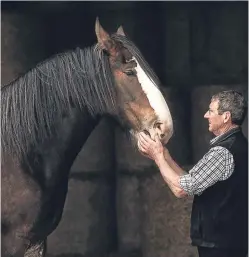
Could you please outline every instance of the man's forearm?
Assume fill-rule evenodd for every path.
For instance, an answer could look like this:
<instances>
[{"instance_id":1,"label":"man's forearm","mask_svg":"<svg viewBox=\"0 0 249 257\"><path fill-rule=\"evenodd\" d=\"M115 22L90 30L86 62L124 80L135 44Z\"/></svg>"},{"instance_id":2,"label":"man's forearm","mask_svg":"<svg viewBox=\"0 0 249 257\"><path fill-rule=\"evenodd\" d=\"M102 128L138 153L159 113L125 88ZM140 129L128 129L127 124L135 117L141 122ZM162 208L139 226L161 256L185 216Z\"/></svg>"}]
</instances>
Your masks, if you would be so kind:
<instances>
[{"instance_id":1,"label":"man's forearm","mask_svg":"<svg viewBox=\"0 0 249 257\"><path fill-rule=\"evenodd\" d=\"M168 151L169 150L164 149L164 157L167 162L172 169L179 175L182 176L180 175L185 175L188 173L184 171L173 159L170 155Z\"/></svg>"},{"instance_id":2,"label":"man's forearm","mask_svg":"<svg viewBox=\"0 0 249 257\"><path fill-rule=\"evenodd\" d=\"M177 171L174 170L169 164L165 158L161 157L155 160L155 161L163 177L163 178L168 185L169 187L176 197L181 198L187 196L186 192L182 189L179 182L180 178L180 175L178 174L179 170ZM174 164L172 161L172 165L174 166ZM180 168L178 165L176 166Z\"/></svg>"}]
</instances>

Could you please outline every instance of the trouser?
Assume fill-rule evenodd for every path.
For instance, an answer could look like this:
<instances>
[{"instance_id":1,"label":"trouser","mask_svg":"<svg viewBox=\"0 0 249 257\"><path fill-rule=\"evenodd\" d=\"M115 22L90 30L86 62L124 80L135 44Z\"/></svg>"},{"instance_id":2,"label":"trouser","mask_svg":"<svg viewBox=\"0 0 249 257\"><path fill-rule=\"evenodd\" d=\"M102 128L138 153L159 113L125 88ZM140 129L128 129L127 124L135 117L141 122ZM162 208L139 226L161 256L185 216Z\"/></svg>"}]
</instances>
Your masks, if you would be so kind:
<instances>
[{"instance_id":1,"label":"trouser","mask_svg":"<svg viewBox=\"0 0 249 257\"><path fill-rule=\"evenodd\" d=\"M201 247L197 247L198 251L199 257L247 257L248 250L246 249L225 249L215 248Z\"/></svg>"}]
</instances>

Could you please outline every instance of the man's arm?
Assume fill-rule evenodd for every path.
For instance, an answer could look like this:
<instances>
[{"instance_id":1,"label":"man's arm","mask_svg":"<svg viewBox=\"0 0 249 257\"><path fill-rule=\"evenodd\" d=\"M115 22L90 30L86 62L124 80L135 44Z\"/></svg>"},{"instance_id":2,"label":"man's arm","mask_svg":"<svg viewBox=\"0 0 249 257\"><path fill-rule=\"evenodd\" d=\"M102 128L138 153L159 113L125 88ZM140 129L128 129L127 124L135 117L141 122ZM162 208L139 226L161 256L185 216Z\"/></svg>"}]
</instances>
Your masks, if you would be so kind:
<instances>
[{"instance_id":1,"label":"man's arm","mask_svg":"<svg viewBox=\"0 0 249 257\"><path fill-rule=\"evenodd\" d=\"M167 150L162 145L158 137L156 137L156 141L154 141L145 135L141 134L139 137L138 146L140 150L154 160L157 165L158 166L163 178L168 185L169 187L176 197L181 198L187 196L187 193L181 188L180 181L180 176L184 174L184 172L175 162L171 157Z\"/></svg>"},{"instance_id":2,"label":"man's arm","mask_svg":"<svg viewBox=\"0 0 249 257\"><path fill-rule=\"evenodd\" d=\"M165 150L158 137L154 142L150 137L142 134L139 137L139 141L138 146L141 151L145 153L156 162L165 181L169 186L172 191L176 196L180 198L189 195L199 195L206 189L214 184L219 181L224 180L230 177L234 170L234 162L232 154L224 147L218 146L211 148L203 157L189 172L184 175L184 171L176 164L167 151L167 149Z\"/></svg>"},{"instance_id":3,"label":"man's arm","mask_svg":"<svg viewBox=\"0 0 249 257\"><path fill-rule=\"evenodd\" d=\"M163 178L173 193L177 198L182 198L188 196L188 194L182 189L179 180L180 182L180 176L186 174L188 174L180 168L174 161L171 157L170 159L167 153L165 158L163 155L155 159L155 162L157 165Z\"/></svg>"},{"instance_id":4,"label":"man's arm","mask_svg":"<svg viewBox=\"0 0 249 257\"><path fill-rule=\"evenodd\" d=\"M185 175L188 173L185 171L174 161L169 152L165 147L164 150L163 154L165 159L169 165L178 175L183 176L181 175Z\"/></svg>"}]
</instances>

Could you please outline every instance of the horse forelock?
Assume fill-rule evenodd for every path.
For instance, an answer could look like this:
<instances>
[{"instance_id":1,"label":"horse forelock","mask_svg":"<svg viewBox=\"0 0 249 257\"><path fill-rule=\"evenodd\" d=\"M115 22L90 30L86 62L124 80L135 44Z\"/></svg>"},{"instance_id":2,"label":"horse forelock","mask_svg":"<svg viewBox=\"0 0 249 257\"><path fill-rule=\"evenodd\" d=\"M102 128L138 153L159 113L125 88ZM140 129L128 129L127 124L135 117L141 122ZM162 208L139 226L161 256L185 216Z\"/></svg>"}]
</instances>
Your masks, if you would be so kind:
<instances>
[{"instance_id":1,"label":"horse forelock","mask_svg":"<svg viewBox=\"0 0 249 257\"><path fill-rule=\"evenodd\" d=\"M82 109L86 108L91 115L106 113L117 114L116 93L108 59L98 47L92 47L84 49L78 49L57 55L39 64L24 75L18 79L1 89L1 133L2 149L4 153L14 154L18 156L23 155L28 151L29 147L33 147L40 142L56 133L55 121L59 122L72 105Z\"/></svg>"},{"instance_id":2,"label":"horse forelock","mask_svg":"<svg viewBox=\"0 0 249 257\"><path fill-rule=\"evenodd\" d=\"M159 87L160 83L159 79L153 70L147 62L142 54L135 44L130 40L126 37L121 35L115 34L113 34L112 37L115 40L119 42L129 51L139 64L150 80L154 83L156 87Z\"/></svg>"}]
</instances>

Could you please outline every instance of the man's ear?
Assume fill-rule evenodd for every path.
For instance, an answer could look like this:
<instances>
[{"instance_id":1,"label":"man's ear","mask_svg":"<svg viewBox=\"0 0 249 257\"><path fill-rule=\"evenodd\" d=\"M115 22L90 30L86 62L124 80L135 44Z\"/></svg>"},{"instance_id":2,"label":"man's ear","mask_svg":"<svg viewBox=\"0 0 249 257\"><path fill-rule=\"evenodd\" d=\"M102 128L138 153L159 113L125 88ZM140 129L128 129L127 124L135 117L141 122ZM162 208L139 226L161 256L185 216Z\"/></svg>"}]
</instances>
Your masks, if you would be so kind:
<instances>
[{"instance_id":1,"label":"man's ear","mask_svg":"<svg viewBox=\"0 0 249 257\"><path fill-rule=\"evenodd\" d=\"M223 123L227 123L230 119L231 121L231 115L230 111L227 111L223 113L223 117L224 117Z\"/></svg>"}]
</instances>

